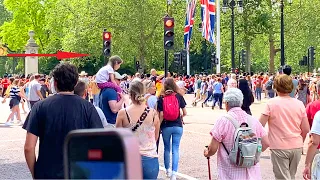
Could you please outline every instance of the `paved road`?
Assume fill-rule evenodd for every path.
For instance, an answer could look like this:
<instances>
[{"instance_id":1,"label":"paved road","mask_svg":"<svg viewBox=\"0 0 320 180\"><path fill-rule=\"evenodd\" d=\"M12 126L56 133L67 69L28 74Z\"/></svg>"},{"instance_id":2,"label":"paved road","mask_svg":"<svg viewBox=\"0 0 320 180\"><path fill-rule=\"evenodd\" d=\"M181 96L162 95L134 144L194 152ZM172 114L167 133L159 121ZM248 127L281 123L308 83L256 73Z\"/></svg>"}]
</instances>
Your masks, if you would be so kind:
<instances>
[{"instance_id":1,"label":"paved road","mask_svg":"<svg viewBox=\"0 0 320 180\"><path fill-rule=\"evenodd\" d=\"M182 139L180 147L179 179L208 179L207 161L203 156L203 152L204 146L210 142L210 137L209 132L213 126L217 117L225 113L225 110L211 110L211 108L201 108L199 104L197 108L187 106L188 115L185 119L184 133ZM8 104L0 104L0 179L31 179L30 173L29 173L25 162L23 150L24 140L26 132L19 126L5 127L4 123L9 114L9 108ZM268 150L262 154L261 165L263 179L273 179L272 167L270 157L270 151ZM264 109L266 100L264 100L260 103L256 103L252 105L252 112L255 117L259 117L263 109ZM217 175L216 155L211 158L211 170L213 179L216 179ZM297 173L297 179L302 179L303 164L306 156L302 156ZM163 169L163 144L161 139L159 157L161 169ZM163 170L159 173L159 178L166 179ZM190 104L192 97L188 96L186 97L188 104ZM25 118L26 114L22 114L23 118ZM305 153L306 151L306 142L305 144Z\"/></svg>"}]
</instances>

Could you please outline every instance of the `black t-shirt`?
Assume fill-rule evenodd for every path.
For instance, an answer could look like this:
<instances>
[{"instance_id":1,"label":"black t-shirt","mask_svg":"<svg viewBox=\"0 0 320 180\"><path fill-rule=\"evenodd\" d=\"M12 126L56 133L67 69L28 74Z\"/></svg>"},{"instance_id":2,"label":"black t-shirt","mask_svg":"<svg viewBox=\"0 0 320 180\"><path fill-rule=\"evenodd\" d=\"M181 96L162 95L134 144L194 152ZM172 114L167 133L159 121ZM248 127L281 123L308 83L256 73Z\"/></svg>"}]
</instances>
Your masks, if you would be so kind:
<instances>
[{"instance_id":1,"label":"black t-shirt","mask_svg":"<svg viewBox=\"0 0 320 180\"><path fill-rule=\"evenodd\" d=\"M95 107L89 102L76 95L68 95L56 94L42 101L38 102L34 105L25 122L23 128L29 132L39 137L39 155L35 165L35 179L59 179L64 178L63 153L63 148L65 137L71 130L95 128L104 128Z\"/></svg>"},{"instance_id":2,"label":"black t-shirt","mask_svg":"<svg viewBox=\"0 0 320 180\"><path fill-rule=\"evenodd\" d=\"M45 85L41 85L41 87L40 91L43 97L44 98L48 97L47 96L46 92L47 94L47 91L49 95L49 90L47 86L48 85L43 84Z\"/></svg>"},{"instance_id":3,"label":"black t-shirt","mask_svg":"<svg viewBox=\"0 0 320 180\"><path fill-rule=\"evenodd\" d=\"M164 119L161 124L161 129L167 127L172 127L177 126L182 127L182 121L180 116L176 119L178 120L172 121L167 121ZM186 104L185 99L181 95L177 93L176 95L175 95L178 100L180 108L185 108ZM161 96L158 100L158 110L159 112L163 111L163 97Z\"/></svg>"}]
</instances>

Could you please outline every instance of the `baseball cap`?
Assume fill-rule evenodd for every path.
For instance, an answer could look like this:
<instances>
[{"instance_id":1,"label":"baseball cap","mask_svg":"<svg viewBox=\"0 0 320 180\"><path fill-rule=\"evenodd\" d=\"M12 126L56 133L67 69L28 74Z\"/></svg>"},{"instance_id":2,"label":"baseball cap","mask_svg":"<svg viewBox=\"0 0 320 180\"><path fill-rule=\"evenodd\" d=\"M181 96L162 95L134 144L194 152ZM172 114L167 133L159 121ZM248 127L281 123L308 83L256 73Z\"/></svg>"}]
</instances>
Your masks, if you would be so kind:
<instances>
[{"instance_id":1,"label":"baseball cap","mask_svg":"<svg viewBox=\"0 0 320 180\"><path fill-rule=\"evenodd\" d=\"M118 72L115 72L114 75L115 75L115 79L121 80L125 77L123 76L121 76Z\"/></svg>"}]
</instances>

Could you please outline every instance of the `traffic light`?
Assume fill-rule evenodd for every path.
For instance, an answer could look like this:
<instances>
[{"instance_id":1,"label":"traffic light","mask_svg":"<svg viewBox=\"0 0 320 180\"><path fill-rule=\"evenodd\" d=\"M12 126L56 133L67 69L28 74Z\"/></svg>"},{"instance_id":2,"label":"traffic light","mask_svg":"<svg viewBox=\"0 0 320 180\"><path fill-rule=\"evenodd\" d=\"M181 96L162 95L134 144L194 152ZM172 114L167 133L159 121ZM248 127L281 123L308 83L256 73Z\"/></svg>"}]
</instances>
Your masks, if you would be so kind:
<instances>
[{"instance_id":1,"label":"traffic light","mask_svg":"<svg viewBox=\"0 0 320 180\"><path fill-rule=\"evenodd\" d=\"M111 55L111 32L106 32L108 31L104 30L103 35L103 55L106 56L106 57Z\"/></svg>"},{"instance_id":2,"label":"traffic light","mask_svg":"<svg viewBox=\"0 0 320 180\"><path fill-rule=\"evenodd\" d=\"M245 64L247 60L246 57L246 52L247 51L243 50L241 52L241 60L242 64Z\"/></svg>"},{"instance_id":3,"label":"traffic light","mask_svg":"<svg viewBox=\"0 0 320 180\"><path fill-rule=\"evenodd\" d=\"M308 60L307 56L303 56L302 63L303 61L303 66L307 66L308 64Z\"/></svg>"},{"instance_id":4,"label":"traffic light","mask_svg":"<svg viewBox=\"0 0 320 180\"><path fill-rule=\"evenodd\" d=\"M216 56L216 53L215 52L211 54L211 63L214 65L218 64Z\"/></svg>"},{"instance_id":5,"label":"traffic light","mask_svg":"<svg viewBox=\"0 0 320 180\"><path fill-rule=\"evenodd\" d=\"M178 67L182 64L181 59L181 53L179 52L175 52L174 55L174 62Z\"/></svg>"},{"instance_id":6,"label":"traffic light","mask_svg":"<svg viewBox=\"0 0 320 180\"><path fill-rule=\"evenodd\" d=\"M136 71L139 71L140 67L140 65L139 61L135 61L135 65Z\"/></svg>"},{"instance_id":7,"label":"traffic light","mask_svg":"<svg viewBox=\"0 0 320 180\"><path fill-rule=\"evenodd\" d=\"M186 66L187 64L187 52L184 48L182 51L181 49L181 61L183 66Z\"/></svg>"},{"instance_id":8,"label":"traffic light","mask_svg":"<svg viewBox=\"0 0 320 180\"><path fill-rule=\"evenodd\" d=\"M310 66L313 67L314 67L315 55L315 49L312 45L310 48L309 46L309 52L310 62Z\"/></svg>"},{"instance_id":9,"label":"traffic light","mask_svg":"<svg viewBox=\"0 0 320 180\"><path fill-rule=\"evenodd\" d=\"M174 18L167 16L165 17L164 18L164 49L166 50L173 49L174 47Z\"/></svg>"},{"instance_id":10,"label":"traffic light","mask_svg":"<svg viewBox=\"0 0 320 180\"><path fill-rule=\"evenodd\" d=\"M303 66L304 64L303 65L303 60L300 60L299 62L299 66Z\"/></svg>"}]
</instances>

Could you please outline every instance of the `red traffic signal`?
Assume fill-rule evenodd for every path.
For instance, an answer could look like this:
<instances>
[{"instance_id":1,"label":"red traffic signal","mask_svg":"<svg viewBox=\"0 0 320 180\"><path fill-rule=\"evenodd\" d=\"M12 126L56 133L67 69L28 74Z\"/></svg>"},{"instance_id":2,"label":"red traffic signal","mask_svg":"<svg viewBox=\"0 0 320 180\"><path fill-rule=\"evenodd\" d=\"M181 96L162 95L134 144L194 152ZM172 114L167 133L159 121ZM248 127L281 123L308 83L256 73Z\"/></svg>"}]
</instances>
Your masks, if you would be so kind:
<instances>
[{"instance_id":1,"label":"red traffic signal","mask_svg":"<svg viewBox=\"0 0 320 180\"><path fill-rule=\"evenodd\" d=\"M167 19L165 22L165 26L167 27L171 27L174 26L174 22L173 19Z\"/></svg>"},{"instance_id":2,"label":"red traffic signal","mask_svg":"<svg viewBox=\"0 0 320 180\"><path fill-rule=\"evenodd\" d=\"M103 40L111 40L111 32L103 32Z\"/></svg>"}]
</instances>

